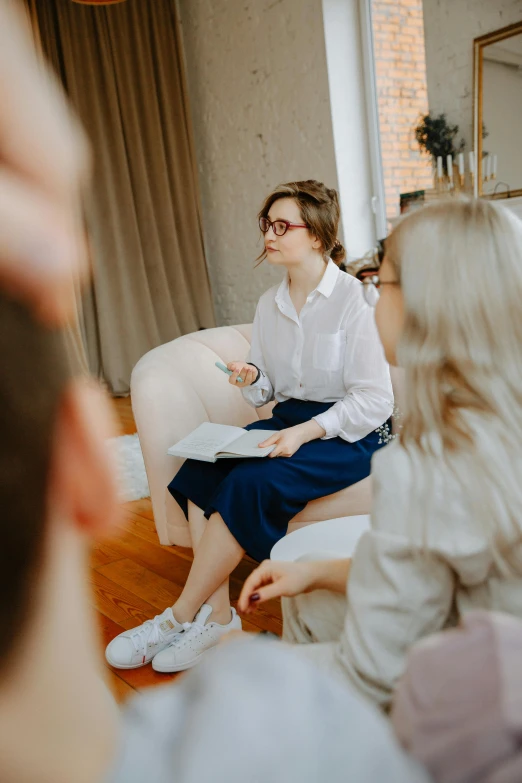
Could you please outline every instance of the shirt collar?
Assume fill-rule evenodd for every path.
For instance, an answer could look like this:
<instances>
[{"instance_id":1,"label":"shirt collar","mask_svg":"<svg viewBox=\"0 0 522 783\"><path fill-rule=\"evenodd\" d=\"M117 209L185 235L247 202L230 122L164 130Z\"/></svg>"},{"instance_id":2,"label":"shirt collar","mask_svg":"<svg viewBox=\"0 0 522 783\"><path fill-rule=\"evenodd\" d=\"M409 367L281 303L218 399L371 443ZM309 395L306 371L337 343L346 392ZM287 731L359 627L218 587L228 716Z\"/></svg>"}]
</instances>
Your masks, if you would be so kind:
<instances>
[{"instance_id":1,"label":"shirt collar","mask_svg":"<svg viewBox=\"0 0 522 783\"><path fill-rule=\"evenodd\" d=\"M329 258L324 274L315 291L322 294L325 298L329 298L333 291L337 281L340 271L333 261ZM293 307L290 297L289 290L289 279L288 272L279 287L276 296L276 302L280 305L284 302Z\"/></svg>"},{"instance_id":2,"label":"shirt collar","mask_svg":"<svg viewBox=\"0 0 522 783\"><path fill-rule=\"evenodd\" d=\"M278 289L276 296L276 302L281 303L285 301L289 302L289 280L288 273L286 273L285 277L281 283Z\"/></svg>"},{"instance_id":3,"label":"shirt collar","mask_svg":"<svg viewBox=\"0 0 522 783\"><path fill-rule=\"evenodd\" d=\"M337 281L340 271L336 264L329 258L325 272L316 290L328 299L333 291Z\"/></svg>"}]
</instances>

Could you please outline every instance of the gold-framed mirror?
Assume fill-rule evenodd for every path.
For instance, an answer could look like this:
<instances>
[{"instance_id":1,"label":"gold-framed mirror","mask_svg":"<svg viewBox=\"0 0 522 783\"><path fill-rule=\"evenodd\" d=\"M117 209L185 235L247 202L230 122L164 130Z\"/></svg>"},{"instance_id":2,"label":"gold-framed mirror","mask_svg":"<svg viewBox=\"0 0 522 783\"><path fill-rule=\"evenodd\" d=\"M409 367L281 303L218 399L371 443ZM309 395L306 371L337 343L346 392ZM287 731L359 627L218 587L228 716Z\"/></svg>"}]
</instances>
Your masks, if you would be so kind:
<instances>
[{"instance_id":1,"label":"gold-framed mirror","mask_svg":"<svg viewBox=\"0 0 522 783\"><path fill-rule=\"evenodd\" d=\"M474 110L473 123L474 149L476 153L476 194L499 198L522 196L522 151L520 141L522 134L522 21L474 39Z\"/></svg>"}]
</instances>

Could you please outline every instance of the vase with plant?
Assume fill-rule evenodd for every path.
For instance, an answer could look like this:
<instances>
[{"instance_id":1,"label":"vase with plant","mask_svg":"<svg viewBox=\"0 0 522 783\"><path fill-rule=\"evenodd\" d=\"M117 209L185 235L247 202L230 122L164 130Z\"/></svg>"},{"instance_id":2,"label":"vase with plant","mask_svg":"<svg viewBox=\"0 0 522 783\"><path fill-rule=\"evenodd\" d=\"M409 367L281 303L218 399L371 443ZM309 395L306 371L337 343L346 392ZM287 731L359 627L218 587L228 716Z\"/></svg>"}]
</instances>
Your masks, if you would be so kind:
<instances>
[{"instance_id":1,"label":"vase with plant","mask_svg":"<svg viewBox=\"0 0 522 783\"><path fill-rule=\"evenodd\" d=\"M429 113L420 119L419 123L415 128L415 137L421 150L426 152L431 157L433 167L436 167L438 157L442 157L444 173L448 174L447 169L447 156L452 155L454 161L457 155L465 149L465 142L462 138L457 142L456 138L459 132L459 126L449 124L447 120L446 115L442 113L436 116Z\"/></svg>"}]
</instances>

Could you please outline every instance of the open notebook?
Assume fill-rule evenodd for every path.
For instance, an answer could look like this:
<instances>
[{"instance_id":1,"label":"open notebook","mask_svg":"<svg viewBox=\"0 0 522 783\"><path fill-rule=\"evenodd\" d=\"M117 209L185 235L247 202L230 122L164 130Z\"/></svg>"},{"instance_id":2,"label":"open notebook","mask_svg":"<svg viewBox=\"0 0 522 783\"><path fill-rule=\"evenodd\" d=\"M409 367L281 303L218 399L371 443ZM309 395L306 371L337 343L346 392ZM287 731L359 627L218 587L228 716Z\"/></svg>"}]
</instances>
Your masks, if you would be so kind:
<instances>
[{"instance_id":1,"label":"open notebook","mask_svg":"<svg viewBox=\"0 0 522 783\"><path fill-rule=\"evenodd\" d=\"M215 462L219 459L226 458L242 458L265 457L273 450L274 446L259 449L259 444L277 432L269 430L247 430L233 426L209 423L207 422L202 424L186 437L168 449L169 455L209 462Z\"/></svg>"}]
</instances>

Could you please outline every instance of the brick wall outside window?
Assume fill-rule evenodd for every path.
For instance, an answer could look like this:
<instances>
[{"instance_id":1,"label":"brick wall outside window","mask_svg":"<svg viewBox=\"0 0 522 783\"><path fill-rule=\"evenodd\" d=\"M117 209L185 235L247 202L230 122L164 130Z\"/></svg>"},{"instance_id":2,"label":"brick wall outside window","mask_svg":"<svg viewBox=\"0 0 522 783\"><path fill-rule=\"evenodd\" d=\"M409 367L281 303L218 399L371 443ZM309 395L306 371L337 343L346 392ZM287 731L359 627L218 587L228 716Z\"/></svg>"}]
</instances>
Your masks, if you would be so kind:
<instances>
[{"instance_id":1,"label":"brick wall outside window","mask_svg":"<svg viewBox=\"0 0 522 783\"><path fill-rule=\"evenodd\" d=\"M372 9L379 115L387 217L393 219L399 212L399 193L433 187L432 169L430 159L421 154L414 136L414 128L420 116L428 111L422 0L372 0Z\"/></svg>"}]
</instances>

